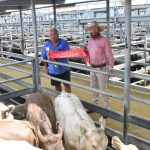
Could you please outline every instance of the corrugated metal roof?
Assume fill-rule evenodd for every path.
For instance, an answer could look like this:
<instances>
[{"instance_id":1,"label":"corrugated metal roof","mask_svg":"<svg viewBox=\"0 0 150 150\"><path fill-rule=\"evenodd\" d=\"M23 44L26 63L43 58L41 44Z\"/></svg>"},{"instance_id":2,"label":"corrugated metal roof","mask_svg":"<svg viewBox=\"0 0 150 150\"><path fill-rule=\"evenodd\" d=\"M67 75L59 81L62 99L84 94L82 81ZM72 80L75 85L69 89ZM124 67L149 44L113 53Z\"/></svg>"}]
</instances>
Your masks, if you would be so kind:
<instances>
[{"instance_id":1,"label":"corrugated metal roof","mask_svg":"<svg viewBox=\"0 0 150 150\"><path fill-rule=\"evenodd\" d=\"M21 7L22 9L26 9L30 7L31 5L31 0L0 0L0 12L7 10L14 9L19 9ZM104 0L55 0L55 3L58 4L70 4L75 3L73 4L78 3L86 2L99 1L106 1ZM44 5L52 4L53 0L34 0L35 5L45 4Z\"/></svg>"},{"instance_id":2,"label":"corrugated metal roof","mask_svg":"<svg viewBox=\"0 0 150 150\"><path fill-rule=\"evenodd\" d=\"M2 12L6 10L15 9L19 9L21 7L22 9L26 9L30 7L31 5L31 0L0 0L0 12ZM52 4L52 0L34 0L35 4ZM57 4L61 4L65 3L65 0L55 0L56 5Z\"/></svg>"},{"instance_id":3,"label":"corrugated metal roof","mask_svg":"<svg viewBox=\"0 0 150 150\"><path fill-rule=\"evenodd\" d=\"M0 0L0 7L5 6L29 6L31 3L31 1L29 0ZM35 4L52 4L52 0L34 0ZM65 0L55 0L56 5L57 4L60 4L65 3Z\"/></svg>"}]
</instances>

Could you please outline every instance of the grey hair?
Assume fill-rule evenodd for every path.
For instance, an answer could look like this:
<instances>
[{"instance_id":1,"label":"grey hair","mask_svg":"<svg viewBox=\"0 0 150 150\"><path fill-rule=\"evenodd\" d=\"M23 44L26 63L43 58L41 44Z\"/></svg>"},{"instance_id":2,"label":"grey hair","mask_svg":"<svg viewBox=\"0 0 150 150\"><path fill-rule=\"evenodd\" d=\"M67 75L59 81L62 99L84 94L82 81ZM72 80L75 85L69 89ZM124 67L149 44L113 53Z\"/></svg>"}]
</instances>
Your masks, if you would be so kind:
<instances>
[{"instance_id":1,"label":"grey hair","mask_svg":"<svg viewBox=\"0 0 150 150\"><path fill-rule=\"evenodd\" d=\"M54 27L49 30L51 32L55 32L59 34L59 31Z\"/></svg>"}]
</instances>

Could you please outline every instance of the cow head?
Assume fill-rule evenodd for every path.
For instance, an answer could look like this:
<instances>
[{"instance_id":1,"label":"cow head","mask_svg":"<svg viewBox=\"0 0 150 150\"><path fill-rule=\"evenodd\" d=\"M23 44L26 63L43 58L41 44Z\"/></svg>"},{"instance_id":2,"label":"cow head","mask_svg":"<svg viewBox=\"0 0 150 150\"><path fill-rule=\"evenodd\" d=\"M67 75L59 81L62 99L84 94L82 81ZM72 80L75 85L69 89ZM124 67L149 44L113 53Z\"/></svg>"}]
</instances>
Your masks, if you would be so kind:
<instances>
[{"instance_id":1,"label":"cow head","mask_svg":"<svg viewBox=\"0 0 150 150\"><path fill-rule=\"evenodd\" d=\"M12 114L11 113L15 107L16 106L12 105L7 106L2 103L0 103L0 119L13 119L14 118Z\"/></svg>"},{"instance_id":2,"label":"cow head","mask_svg":"<svg viewBox=\"0 0 150 150\"><path fill-rule=\"evenodd\" d=\"M108 139L104 131L105 127L102 125L106 124L104 122L106 121L104 121L100 128L93 127L89 127L88 125L88 127L83 124L81 124L80 129L80 149L83 150L106 150L107 145L108 143ZM100 120L102 120L101 118Z\"/></svg>"},{"instance_id":3,"label":"cow head","mask_svg":"<svg viewBox=\"0 0 150 150\"><path fill-rule=\"evenodd\" d=\"M114 136L112 138L111 144L112 142L112 147L116 149L117 150L129 149L130 150L139 150L135 145L131 144L127 145L123 144L121 140L118 138L120 137Z\"/></svg>"},{"instance_id":4,"label":"cow head","mask_svg":"<svg viewBox=\"0 0 150 150\"><path fill-rule=\"evenodd\" d=\"M44 144L42 144L43 146L42 147L46 150L64 150L64 147L62 141L62 135L63 131L61 126L58 122L56 125L58 130L58 134L56 134L50 133L46 135L42 135L41 131L40 130L39 126L37 127L38 129L38 134L39 140Z\"/></svg>"}]
</instances>

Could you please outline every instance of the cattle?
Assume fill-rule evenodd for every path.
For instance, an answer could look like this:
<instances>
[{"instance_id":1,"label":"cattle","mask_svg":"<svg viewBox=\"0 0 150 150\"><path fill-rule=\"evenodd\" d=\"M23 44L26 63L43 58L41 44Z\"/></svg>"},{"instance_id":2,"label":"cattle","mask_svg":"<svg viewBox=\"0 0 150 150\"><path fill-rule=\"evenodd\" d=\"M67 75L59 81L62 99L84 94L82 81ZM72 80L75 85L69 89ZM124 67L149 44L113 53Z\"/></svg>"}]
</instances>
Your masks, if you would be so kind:
<instances>
[{"instance_id":1,"label":"cattle","mask_svg":"<svg viewBox=\"0 0 150 150\"><path fill-rule=\"evenodd\" d=\"M13 119L14 120L2 119L4 120L0 120L0 139L9 140L11 140L26 141L33 145L37 147L39 146L39 142L38 138L36 134L37 132L33 125L30 122L26 121L17 120Z\"/></svg>"},{"instance_id":2,"label":"cattle","mask_svg":"<svg viewBox=\"0 0 150 150\"><path fill-rule=\"evenodd\" d=\"M1 103L0 104L0 120L3 119L13 119L14 117L11 113L15 107L14 105L10 105L6 106L5 104Z\"/></svg>"},{"instance_id":3,"label":"cattle","mask_svg":"<svg viewBox=\"0 0 150 150\"><path fill-rule=\"evenodd\" d=\"M131 144L127 145L123 144L119 138L120 137L114 136L113 135L112 140L111 144L112 142L112 147L116 149L117 150L139 150L135 145Z\"/></svg>"},{"instance_id":4,"label":"cattle","mask_svg":"<svg viewBox=\"0 0 150 150\"><path fill-rule=\"evenodd\" d=\"M103 118L100 119L102 127L100 128L96 128L94 122L91 118L87 113L80 101L78 97L76 95L69 93L67 93L63 91L59 96L57 96L54 102L56 116L57 120L61 123L64 131L64 135L65 145L67 150L106 150L107 145L108 143L108 139L104 132L105 128L105 120L103 120Z\"/></svg>"},{"instance_id":5,"label":"cattle","mask_svg":"<svg viewBox=\"0 0 150 150\"><path fill-rule=\"evenodd\" d=\"M43 150L33 146L32 145L25 141L21 141L11 140L6 140L0 139L0 146L2 150Z\"/></svg>"},{"instance_id":6,"label":"cattle","mask_svg":"<svg viewBox=\"0 0 150 150\"><path fill-rule=\"evenodd\" d=\"M52 127L52 129L53 133L57 133L56 124L56 117L52 101L48 95L42 92L35 92L37 93L33 93L29 95L26 99L25 108L25 115L27 114L26 111L27 111L27 107L32 103L33 103L39 106L47 115L51 123Z\"/></svg>"},{"instance_id":7,"label":"cattle","mask_svg":"<svg viewBox=\"0 0 150 150\"><path fill-rule=\"evenodd\" d=\"M45 150L64 150L63 144L62 141L62 128L58 122L57 125L55 127L58 133L56 134L53 133L52 126L50 119L53 121L56 119L54 110L53 105L50 99L47 94L42 93L38 92L30 95L27 100L25 105L26 113L26 119L34 124L38 129L38 135L40 143L39 147ZM56 125L56 121L52 123L55 123ZM49 114L49 118L48 116Z\"/></svg>"}]
</instances>

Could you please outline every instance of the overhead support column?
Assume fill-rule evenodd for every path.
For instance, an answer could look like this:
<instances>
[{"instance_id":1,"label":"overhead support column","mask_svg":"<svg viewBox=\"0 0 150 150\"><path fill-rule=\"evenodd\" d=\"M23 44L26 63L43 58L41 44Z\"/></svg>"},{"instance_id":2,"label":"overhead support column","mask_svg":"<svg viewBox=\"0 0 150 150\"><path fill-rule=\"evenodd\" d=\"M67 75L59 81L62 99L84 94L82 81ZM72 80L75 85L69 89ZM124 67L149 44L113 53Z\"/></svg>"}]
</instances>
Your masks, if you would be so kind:
<instances>
[{"instance_id":1,"label":"overhead support column","mask_svg":"<svg viewBox=\"0 0 150 150\"><path fill-rule=\"evenodd\" d=\"M35 66L36 64L35 69L35 73L34 71L35 75L35 79L36 77L35 82L37 83L34 84L36 89L34 90L39 91L40 91L40 83L41 85L39 71L40 71L39 68L38 53L38 42L37 35L36 20L35 5L34 0L31 0L31 6L32 16L33 28L34 42L34 46L35 60Z\"/></svg>"},{"instance_id":2,"label":"overhead support column","mask_svg":"<svg viewBox=\"0 0 150 150\"><path fill-rule=\"evenodd\" d=\"M25 46L24 37L23 24L22 10L20 6L19 10L20 12L20 18L21 32L21 51L23 54L24 55Z\"/></svg>"},{"instance_id":3,"label":"overhead support column","mask_svg":"<svg viewBox=\"0 0 150 150\"><path fill-rule=\"evenodd\" d=\"M124 137L124 141L127 145L127 138L128 130L129 120L128 116L130 109L130 67L131 59L130 61L131 53L131 0L125 0L125 63L124 80L124 129L123 133Z\"/></svg>"},{"instance_id":4,"label":"overhead support column","mask_svg":"<svg viewBox=\"0 0 150 150\"><path fill-rule=\"evenodd\" d=\"M110 5L110 0L108 0L106 1L106 5L107 17L107 36L110 37L110 7L109 9Z\"/></svg>"},{"instance_id":5,"label":"overhead support column","mask_svg":"<svg viewBox=\"0 0 150 150\"><path fill-rule=\"evenodd\" d=\"M54 25L56 28L56 23L57 25L56 20L56 7L55 0L52 0L53 5L53 9L54 21Z\"/></svg>"}]
</instances>

